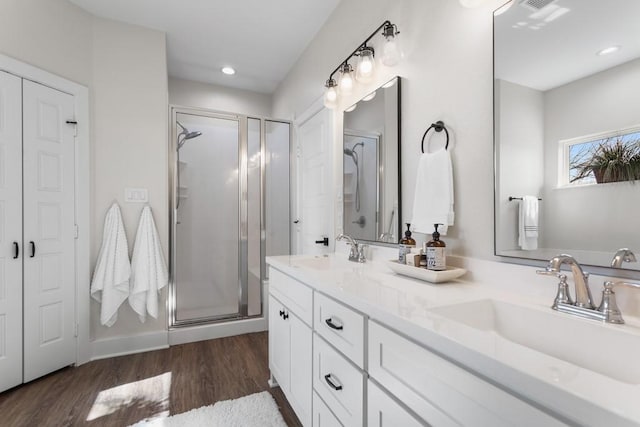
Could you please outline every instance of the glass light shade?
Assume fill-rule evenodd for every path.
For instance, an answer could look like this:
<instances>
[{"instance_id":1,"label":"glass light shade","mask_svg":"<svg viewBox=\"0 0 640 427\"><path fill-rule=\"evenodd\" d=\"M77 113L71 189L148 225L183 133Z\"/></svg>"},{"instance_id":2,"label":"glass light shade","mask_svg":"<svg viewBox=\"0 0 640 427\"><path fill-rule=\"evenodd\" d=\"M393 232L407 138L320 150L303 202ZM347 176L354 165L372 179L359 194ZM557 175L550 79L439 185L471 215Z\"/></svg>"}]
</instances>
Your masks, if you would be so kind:
<instances>
[{"instance_id":1,"label":"glass light shade","mask_svg":"<svg viewBox=\"0 0 640 427\"><path fill-rule=\"evenodd\" d=\"M401 49L396 35L387 36L383 46L382 62L385 66L389 66L391 67L397 65L400 61L402 57Z\"/></svg>"},{"instance_id":2,"label":"glass light shade","mask_svg":"<svg viewBox=\"0 0 640 427\"><path fill-rule=\"evenodd\" d=\"M324 101L324 106L330 109L334 109L337 105L337 100L338 96L337 89L336 90L337 85L335 81L332 79L326 82L325 88Z\"/></svg>"},{"instance_id":3,"label":"glass light shade","mask_svg":"<svg viewBox=\"0 0 640 427\"><path fill-rule=\"evenodd\" d=\"M349 107L344 110L346 112L351 112L355 110L357 108L357 104L353 104L353 105Z\"/></svg>"},{"instance_id":4,"label":"glass light shade","mask_svg":"<svg viewBox=\"0 0 640 427\"><path fill-rule=\"evenodd\" d=\"M356 73L356 80L363 82L369 82L373 75L375 68L375 64L374 59L373 50L369 48L363 48L359 54L359 60Z\"/></svg>"},{"instance_id":5,"label":"glass light shade","mask_svg":"<svg viewBox=\"0 0 640 427\"><path fill-rule=\"evenodd\" d=\"M338 83L338 87L341 94L345 95L349 95L352 93L354 84L353 74L353 70L350 64L345 64L342 68L340 78Z\"/></svg>"}]
</instances>

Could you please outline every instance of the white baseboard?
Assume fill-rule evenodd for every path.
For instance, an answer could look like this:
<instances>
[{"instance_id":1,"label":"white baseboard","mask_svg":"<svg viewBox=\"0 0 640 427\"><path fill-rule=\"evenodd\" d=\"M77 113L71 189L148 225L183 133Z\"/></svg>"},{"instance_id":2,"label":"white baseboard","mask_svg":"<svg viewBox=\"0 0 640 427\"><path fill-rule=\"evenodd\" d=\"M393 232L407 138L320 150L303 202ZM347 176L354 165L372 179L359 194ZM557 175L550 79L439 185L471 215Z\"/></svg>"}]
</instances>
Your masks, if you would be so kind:
<instances>
[{"instance_id":1,"label":"white baseboard","mask_svg":"<svg viewBox=\"0 0 640 427\"><path fill-rule=\"evenodd\" d=\"M232 321L214 324L178 328L169 330L169 345L177 345L186 343L213 339L245 334L249 333L266 331L268 327L266 316L253 319L236 320Z\"/></svg>"},{"instance_id":2,"label":"white baseboard","mask_svg":"<svg viewBox=\"0 0 640 427\"><path fill-rule=\"evenodd\" d=\"M91 360L97 360L112 357L138 353L155 350L169 348L167 331L156 332L143 334L132 336L108 338L98 340L91 342Z\"/></svg>"}]
</instances>

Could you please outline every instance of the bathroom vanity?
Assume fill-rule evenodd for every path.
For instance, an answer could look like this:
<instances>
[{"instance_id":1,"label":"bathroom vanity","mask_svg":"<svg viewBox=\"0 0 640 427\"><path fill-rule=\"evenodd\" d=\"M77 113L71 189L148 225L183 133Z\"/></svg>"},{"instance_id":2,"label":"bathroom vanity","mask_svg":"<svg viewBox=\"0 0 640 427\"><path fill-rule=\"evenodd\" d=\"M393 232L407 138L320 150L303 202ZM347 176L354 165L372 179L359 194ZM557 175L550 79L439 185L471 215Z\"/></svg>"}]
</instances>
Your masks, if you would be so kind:
<instances>
[{"instance_id":1,"label":"bathroom vanity","mask_svg":"<svg viewBox=\"0 0 640 427\"><path fill-rule=\"evenodd\" d=\"M553 426L558 425L625 426L640 425L640 371L632 356L640 353L640 324L635 316L625 313L626 325L607 325L555 312L549 308L556 287L553 279L536 277L534 268L459 258L473 274L473 279L435 285L395 275L382 261L349 262L344 254L324 256L270 256L269 361L272 385L279 384L304 426L458 426ZM513 277L531 277L524 287L513 283ZM598 278L591 285L601 286Z\"/></svg>"}]
</instances>

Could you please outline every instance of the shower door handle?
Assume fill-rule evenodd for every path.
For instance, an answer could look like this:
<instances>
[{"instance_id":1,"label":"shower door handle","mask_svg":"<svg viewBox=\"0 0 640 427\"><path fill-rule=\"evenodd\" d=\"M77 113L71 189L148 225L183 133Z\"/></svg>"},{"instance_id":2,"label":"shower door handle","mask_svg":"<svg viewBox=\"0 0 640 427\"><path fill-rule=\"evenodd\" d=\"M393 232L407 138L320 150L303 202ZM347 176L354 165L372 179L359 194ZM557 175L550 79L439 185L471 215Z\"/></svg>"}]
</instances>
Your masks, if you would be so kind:
<instances>
[{"instance_id":1,"label":"shower door handle","mask_svg":"<svg viewBox=\"0 0 640 427\"><path fill-rule=\"evenodd\" d=\"M321 240L316 240L315 243L317 244L321 244L325 246L329 246L329 238L327 237L325 237Z\"/></svg>"}]
</instances>

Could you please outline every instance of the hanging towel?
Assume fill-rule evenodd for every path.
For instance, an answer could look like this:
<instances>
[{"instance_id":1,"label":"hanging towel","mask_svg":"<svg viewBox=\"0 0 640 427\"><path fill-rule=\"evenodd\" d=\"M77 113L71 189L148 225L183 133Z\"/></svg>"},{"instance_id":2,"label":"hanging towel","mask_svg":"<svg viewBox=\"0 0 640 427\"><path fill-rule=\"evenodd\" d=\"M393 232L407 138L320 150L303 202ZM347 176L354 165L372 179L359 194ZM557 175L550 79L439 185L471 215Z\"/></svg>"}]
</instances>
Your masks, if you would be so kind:
<instances>
[{"instance_id":1,"label":"hanging towel","mask_svg":"<svg viewBox=\"0 0 640 427\"><path fill-rule=\"evenodd\" d=\"M121 304L126 300L129 294L129 280L131 272L131 267L128 255L128 246L125 231L119 206L115 202L107 212L105 219L102 244L98 257L91 285L91 294L94 299L101 303L101 309L100 320L101 324L110 327L116 322L118 309Z\"/></svg>"},{"instance_id":2,"label":"hanging towel","mask_svg":"<svg viewBox=\"0 0 640 427\"><path fill-rule=\"evenodd\" d=\"M141 322L145 322L147 313L155 319L158 315L158 297L160 290L168 284L168 272L154 220L149 206L145 206L142 211L139 222L132 257L132 270L130 282L129 304L138 315Z\"/></svg>"},{"instance_id":3,"label":"hanging towel","mask_svg":"<svg viewBox=\"0 0 640 427\"><path fill-rule=\"evenodd\" d=\"M444 224L437 229L442 236L446 235L448 227L454 225L454 212L453 208L454 198L452 164L449 151L443 148L433 153L423 153L419 160L414 197L413 214L411 223L414 231L430 235L434 230L434 223Z\"/></svg>"},{"instance_id":4,"label":"hanging towel","mask_svg":"<svg viewBox=\"0 0 640 427\"><path fill-rule=\"evenodd\" d=\"M534 250L538 248L538 211L539 205L537 196L524 196L519 206L519 236L518 243L522 250Z\"/></svg>"}]
</instances>

